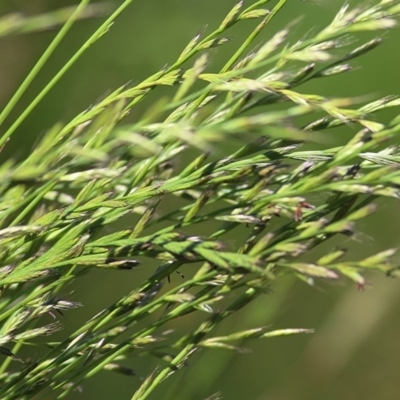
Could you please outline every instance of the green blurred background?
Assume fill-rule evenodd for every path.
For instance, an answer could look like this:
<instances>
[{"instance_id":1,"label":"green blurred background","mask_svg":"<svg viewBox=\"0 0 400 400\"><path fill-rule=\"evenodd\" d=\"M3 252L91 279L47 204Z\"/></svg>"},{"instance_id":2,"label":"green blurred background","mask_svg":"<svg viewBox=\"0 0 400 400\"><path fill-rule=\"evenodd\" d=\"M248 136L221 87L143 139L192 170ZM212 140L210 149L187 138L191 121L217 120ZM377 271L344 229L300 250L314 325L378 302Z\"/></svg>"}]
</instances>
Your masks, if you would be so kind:
<instances>
[{"instance_id":1,"label":"green blurred background","mask_svg":"<svg viewBox=\"0 0 400 400\"><path fill-rule=\"evenodd\" d=\"M191 359L189 367L178 372L155 392L151 399L201 400L219 391L224 400L335 400L339 399L388 400L400 398L400 319L398 303L400 299L400 282L378 275L368 275L370 283L363 293L348 281L334 284L319 283L314 289L290 278L281 279L269 293L223 324L218 333L259 326L271 325L271 329L299 327L316 329L316 334L242 343L243 352L234 353L217 350L204 351ZM134 2L108 33L83 56L20 128L7 148L6 157L23 157L39 135L58 121L66 121L115 88L129 81L137 82L173 61L188 41L205 26L215 27L234 4L235 0L147 0ZM400 63L400 29L382 33L384 45L355 62L356 71L310 84L300 90L309 93L322 93L328 96L357 96L371 94L375 97L400 93L398 74ZM138 271L127 273L97 271L88 275L64 294L67 298L84 303L85 307L69 312L64 321L66 334L76 328L85 320L134 287L154 268L144 264ZM8 38L0 41L0 102L2 107L54 36L55 30ZM349 248L349 258L355 258L399 244L400 211L397 202L386 200L380 203L378 213L358 225L361 235L356 239L337 239L336 244ZM278 29L293 21L292 42L331 20L344 0L311 0L307 2L290 0L282 12L265 31L258 42L270 37ZM137 376L130 378L104 371L83 386L83 393L75 393L69 399L128 399L151 370L157 366L157 361L140 358L126 364L135 369ZM9 124L100 23L100 19L79 22L56 52L8 120ZM18 12L31 15L77 3L72 1L36 0L9 0L0 4L0 13ZM232 30L232 43L212 53L213 69L218 67L237 47L255 23L249 21ZM202 317L188 316L168 327L178 332L192 330ZM354 131L348 129L332 131L334 141L340 142ZM145 102L134 110L130 118L138 119L150 102ZM388 112L380 117L387 121L393 114ZM372 36L359 35L360 43Z\"/></svg>"}]
</instances>

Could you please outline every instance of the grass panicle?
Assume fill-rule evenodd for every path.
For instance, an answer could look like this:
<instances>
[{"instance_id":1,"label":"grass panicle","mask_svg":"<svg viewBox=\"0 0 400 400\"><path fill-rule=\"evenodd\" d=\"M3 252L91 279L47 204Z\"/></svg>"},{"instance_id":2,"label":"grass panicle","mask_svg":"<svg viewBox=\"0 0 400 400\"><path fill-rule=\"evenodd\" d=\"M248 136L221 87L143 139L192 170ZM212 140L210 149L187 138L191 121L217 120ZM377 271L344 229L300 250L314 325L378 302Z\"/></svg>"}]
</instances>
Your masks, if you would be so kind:
<instances>
[{"instance_id":1,"label":"grass panicle","mask_svg":"<svg viewBox=\"0 0 400 400\"><path fill-rule=\"evenodd\" d=\"M259 35L272 19L278 19L288 1L258 0L248 5L240 0L213 31L195 35L174 62L136 85L124 85L65 123L50 127L23 160L13 158L0 164L0 297L1 345L0 397L5 400L31 398L51 390L58 399L64 399L102 369L133 377L136 373L123 362L134 356L156 357L160 363L137 388L131 399L144 400L166 379L186 366L191 355L208 347L242 351L234 342L312 332L308 329L291 328L269 331L265 327L239 330L220 337L212 333L221 322L266 292L281 275L291 274L313 286L316 280L350 279L362 288L365 284L364 271L373 269L398 277L393 248L353 261L344 258L347 250L334 248L318 260L306 256L310 251L336 236L354 236L358 221L374 213L377 198L400 198L400 153L397 146L383 147L400 132L400 116L386 123L377 120L377 112L400 106L399 97L389 96L360 105L356 98L333 98L302 92L303 83L352 71L352 61L382 44L380 36L360 45L348 37L363 32L380 32L396 26L400 7L399 1L380 1L369 7L351 8L345 5L327 27L293 43L287 26L260 43ZM158 267L128 292L59 342L50 342L48 336L62 327L57 317L82 305L67 298L67 286L94 268L135 271L139 263L145 267L148 259ZM103 14L108 8L82 0L75 10L67 9L32 18L10 15L0 19L0 36L18 34L63 25L54 39L0 115L2 125L73 24L80 19ZM131 1L122 2L67 62L0 137L2 147L41 100L90 46L103 36ZM254 28L219 70L213 69L211 48L225 45L230 29L244 20L253 20ZM191 313L203 314L203 321L189 333L182 332L176 341L162 334L165 324ZM137 104L157 92L158 87L170 87L168 101L158 101L135 122L126 117ZM350 127L356 133L342 146L330 147L331 128ZM35 344L44 350L36 360L25 360L20 354L25 346ZM194 274L172 284L169 277L189 264L195 265ZM193 227L208 225L212 227L208 237L193 235ZM243 232L233 247L225 239L235 228ZM318 142L320 150L301 150L302 143ZM46 314L56 320L49 325L40 321ZM175 161L182 156L188 162L182 167ZM167 212L163 206L168 201L176 205ZM229 141L228 155L220 150ZM35 338L46 337L38 345Z\"/></svg>"}]
</instances>

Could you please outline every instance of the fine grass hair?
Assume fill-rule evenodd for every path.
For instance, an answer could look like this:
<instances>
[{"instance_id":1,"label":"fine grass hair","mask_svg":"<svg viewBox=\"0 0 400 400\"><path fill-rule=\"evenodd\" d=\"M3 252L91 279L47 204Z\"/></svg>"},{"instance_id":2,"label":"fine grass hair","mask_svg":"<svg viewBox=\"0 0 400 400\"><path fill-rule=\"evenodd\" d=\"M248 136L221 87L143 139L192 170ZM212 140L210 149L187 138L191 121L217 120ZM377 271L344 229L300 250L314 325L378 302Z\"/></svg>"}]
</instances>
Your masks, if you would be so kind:
<instances>
[{"instance_id":1,"label":"fine grass hair","mask_svg":"<svg viewBox=\"0 0 400 400\"><path fill-rule=\"evenodd\" d=\"M260 326L216 336L214 332L224 320L269 291L282 276L290 274L313 286L316 281L347 279L364 289L364 271L377 270L389 276L398 276L392 247L354 261L345 258L345 248L329 246L331 239L354 237L357 223L375 211L377 198L400 198L399 147L386 144L400 134L400 115L387 122L379 121L379 111L400 106L399 97L392 95L367 102L355 97L332 98L305 92L302 85L317 79L327 79L353 70L352 61L382 44L381 33L396 26L400 7L398 0L381 0L362 7L343 6L328 26L293 41L289 26L269 34L269 40L260 41L259 34L285 11L287 0L238 2L214 30L203 31L190 40L175 61L139 83L121 86L65 123L48 127L25 158L14 157L0 163L0 321L0 399L69 398L99 371L106 370L132 376L136 372L126 365L132 357L156 357L158 366L132 385L132 400L146 400L167 378L185 368L196 368L187 362L193 354L211 347L236 351L238 341L313 332L302 328L271 330ZM56 36L1 112L0 148L6 148L14 133L85 51L107 32L132 0L123 1L115 8L82 0L77 6L30 18L7 16L0 18L0 33L2 37L61 26ZM108 269L114 274L131 274L131 291L118 293L119 299L101 310L73 332L63 335L62 314L79 312L80 300L69 297L73 283L92 273L94 269ZM102 23L11 123L5 124L20 99L71 28L80 19L107 15ZM217 70L212 61L213 49L234 40L236 49ZM189 314L199 314L188 331L175 330L173 340L166 334L171 322ZM346 143L331 148L329 134L338 126L354 133ZM229 29L249 19L255 23L248 37L230 38ZM155 98L140 118L133 119L131 111L146 98ZM376 32L376 37L364 42L357 41L359 32ZM330 249L321 257L312 256L318 245ZM35 345L35 358L24 357L25 349ZM169 88L166 97L156 97L159 86ZM139 268L147 274L141 281L134 277ZM59 330L62 340L54 341L51 335ZM311 151L301 147L306 143L316 143ZM208 235L194 234L199 227ZM366 84L365 98L371 98ZM304 3L297 2L300 14ZM55 322L46 323L50 314Z\"/></svg>"}]
</instances>

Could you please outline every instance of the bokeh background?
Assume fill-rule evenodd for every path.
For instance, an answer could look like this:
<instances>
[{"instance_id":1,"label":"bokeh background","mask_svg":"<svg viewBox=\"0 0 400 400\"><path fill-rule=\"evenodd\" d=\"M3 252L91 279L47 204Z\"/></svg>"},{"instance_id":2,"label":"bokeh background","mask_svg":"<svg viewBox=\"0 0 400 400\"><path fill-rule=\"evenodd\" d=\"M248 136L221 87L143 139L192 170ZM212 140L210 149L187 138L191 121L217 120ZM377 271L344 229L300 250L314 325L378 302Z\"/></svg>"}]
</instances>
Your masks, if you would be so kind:
<instances>
[{"instance_id":1,"label":"bokeh background","mask_svg":"<svg viewBox=\"0 0 400 400\"><path fill-rule=\"evenodd\" d=\"M298 327L316 328L316 334L250 341L240 344L244 352L234 353L218 350L202 351L191 360L189 367L178 372L155 392L151 399L200 400L219 392L223 399L234 400L390 400L400 398L400 282L372 273L368 278L370 283L364 292L358 291L352 282L320 283L313 288L291 278L282 279L274 286L272 291L223 324L218 333L259 326L271 325L271 329ZM134 2L105 37L93 46L49 94L19 129L2 156L18 158L28 153L36 138L58 121L66 121L115 88L129 81L137 82L173 61L188 41L206 25L214 28L234 4L235 0L148 0ZM355 72L309 84L302 91L333 96L351 96L400 94L400 29L382 33L385 42L378 49L355 61ZM84 304L83 308L69 312L64 321L66 333L72 331L85 320L134 287L149 273L146 265L130 274L103 271L90 273L64 295ZM2 108L56 33L56 29L44 32L6 38L0 41L0 104ZM361 234L352 239L339 239L336 244L349 248L349 258L361 257L372 252L399 245L400 211L397 202L387 200L379 203L379 212L357 225ZM345 0L290 0L285 8L259 38L259 43L290 22L296 21L292 29L292 40L300 38L330 21ZM73 394L69 399L130 399L133 393L150 371L157 366L157 361L139 358L129 364L136 372L136 377L130 378L103 371L84 385L83 392ZM101 22L100 18L78 23L50 60L6 122L5 128ZM35 0L9 0L0 4L0 15L15 11L31 15L77 3L73 1ZM232 31L231 44L212 52L213 63L216 68L232 53L254 24L246 21ZM178 330L191 330L200 320L195 317L186 317L169 327ZM339 144L353 132L348 129L330 133ZM132 112L131 119L139 118L149 104L145 102ZM386 122L394 113L386 112L379 117ZM359 35L360 44L372 36Z\"/></svg>"}]
</instances>

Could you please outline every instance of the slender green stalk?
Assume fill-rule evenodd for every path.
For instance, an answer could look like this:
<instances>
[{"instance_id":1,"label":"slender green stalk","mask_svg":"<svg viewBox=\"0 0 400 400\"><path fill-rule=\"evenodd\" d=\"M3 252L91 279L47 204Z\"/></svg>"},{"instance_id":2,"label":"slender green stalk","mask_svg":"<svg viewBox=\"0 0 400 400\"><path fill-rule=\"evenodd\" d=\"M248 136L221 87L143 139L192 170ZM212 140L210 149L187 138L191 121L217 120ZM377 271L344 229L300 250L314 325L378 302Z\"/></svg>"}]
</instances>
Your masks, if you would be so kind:
<instances>
[{"instance_id":1,"label":"slender green stalk","mask_svg":"<svg viewBox=\"0 0 400 400\"><path fill-rule=\"evenodd\" d=\"M46 85L35 98L17 118L7 130L0 138L0 147L5 144L7 140L47 94L91 45L95 43L110 27L112 23L130 4L134 0L125 0L86 41ZM81 0L81 1L76 11L62 28L59 33L31 71L28 76L0 115L0 126L4 120L11 111L26 89L63 38L70 28L83 8L89 3L89 0Z\"/></svg>"},{"instance_id":2,"label":"slender green stalk","mask_svg":"<svg viewBox=\"0 0 400 400\"><path fill-rule=\"evenodd\" d=\"M62 27L50 44L28 74L8 103L0 114L0 127L3 123L23 95L32 82L66 35L81 13L90 1L91 0L81 0L79 4L66 22ZM28 112L27 110L23 118L22 115L19 122L15 121L12 128L11 126L0 138L0 147L4 145L13 132L36 105L35 103Z\"/></svg>"}]
</instances>

